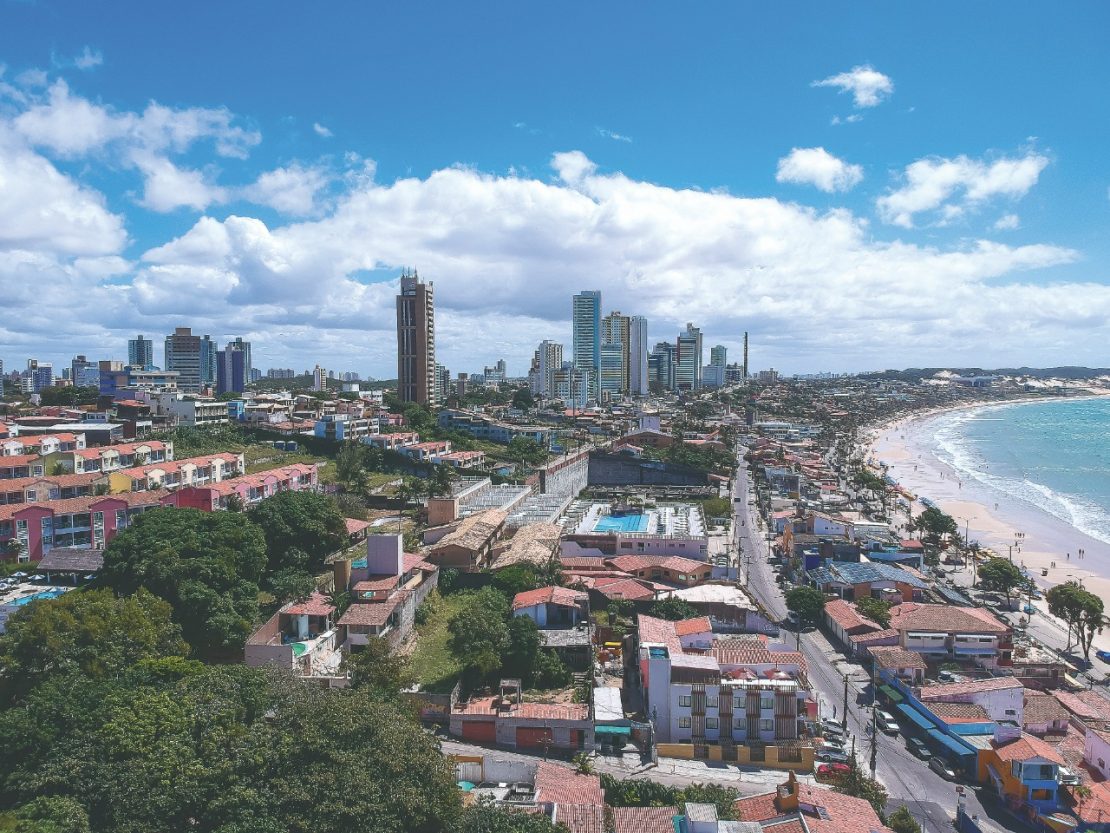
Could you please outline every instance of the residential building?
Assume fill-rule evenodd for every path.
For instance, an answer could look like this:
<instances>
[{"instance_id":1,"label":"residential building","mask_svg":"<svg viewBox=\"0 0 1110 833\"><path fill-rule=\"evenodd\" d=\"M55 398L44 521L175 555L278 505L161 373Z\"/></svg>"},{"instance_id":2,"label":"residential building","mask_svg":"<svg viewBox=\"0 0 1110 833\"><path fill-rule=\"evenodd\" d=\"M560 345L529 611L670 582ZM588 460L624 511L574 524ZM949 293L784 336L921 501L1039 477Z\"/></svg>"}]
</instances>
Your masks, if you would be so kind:
<instances>
[{"instance_id":1,"label":"residential building","mask_svg":"<svg viewBox=\"0 0 1110 833\"><path fill-rule=\"evenodd\" d=\"M503 680L501 696L473 697L467 701L460 701L451 708L449 730L451 735L474 742L516 748L586 750L594 747L594 728L588 704L556 704L522 701L519 680ZM567 770L559 769L561 782L570 783L576 779L597 776L578 776ZM600 804L600 787L597 791ZM600 826L590 829L601 830Z\"/></svg>"},{"instance_id":2,"label":"residential building","mask_svg":"<svg viewBox=\"0 0 1110 833\"><path fill-rule=\"evenodd\" d=\"M633 396L645 396L649 394L648 343L647 320L644 316L630 316L629 321L628 360L628 393Z\"/></svg>"},{"instance_id":3,"label":"residential building","mask_svg":"<svg viewBox=\"0 0 1110 833\"><path fill-rule=\"evenodd\" d=\"M1000 726L988 748L982 751L978 757L979 781L991 784L1011 809L1022 810L1029 808L1038 813L1050 813L1058 808L1059 770L1066 763L1057 750L1043 740L1015 729Z\"/></svg>"},{"instance_id":4,"label":"residential building","mask_svg":"<svg viewBox=\"0 0 1110 833\"><path fill-rule=\"evenodd\" d=\"M411 274L403 273L400 280L400 292L396 298L398 358L398 395L401 401L432 405L436 403L435 380L435 348L434 283L422 283L415 271Z\"/></svg>"},{"instance_id":5,"label":"residential building","mask_svg":"<svg viewBox=\"0 0 1110 833\"><path fill-rule=\"evenodd\" d=\"M327 371L318 365L316 365L312 373L313 380L312 389L315 392L327 391L327 380L328 378Z\"/></svg>"},{"instance_id":6,"label":"residential building","mask_svg":"<svg viewBox=\"0 0 1110 833\"><path fill-rule=\"evenodd\" d=\"M586 593L563 587L549 586L516 594L512 601L512 613L514 617L525 616L533 620L540 629L557 628L573 628L588 618L588 598Z\"/></svg>"},{"instance_id":7,"label":"residential building","mask_svg":"<svg viewBox=\"0 0 1110 833\"><path fill-rule=\"evenodd\" d=\"M85 355L77 355L71 362L69 374L70 380L75 387L94 387L99 388L99 367L97 362L88 360Z\"/></svg>"},{"instance_id":8,"label":"residential building","mask_svg":"<svg viewBox=\"0 0 1110 833\"><path fill-rule=\"evenodd\" d=\"M435 402L444 402L449 395L451 386L449 369L438 363L435 366Z\"/></svg>"},{"instance_id":9,"label":"residential building","mask_svg":"<svg viewBox=\"0 0 1110 833\"><path fill-rule=\"evenodd\" d=\"M128 365L139 369L150 370L154 368L153 341L140 334L134 339L128 340Z\"/></svg>"},{"instance_id":10,"label":"residential building","mask_svg":"<svg viewBox=\"0 0 1110 833\"><path fill-rule=\"evenodd\" d=\"M460 410L444 409L438 414L437 422L440 429L464 431L478 438L506 445L519 436L534 440L544 448L549 447L553 432L550 428L542 426L522 425L498 421L478 414Z\"/></svg>"},{"instance_id":11,"label":"residential building","mask_svg":"<svg viewBox=\"0 0 1110 833\"><path fill-rule=\"evenodd\" d=\"M266 377L272 379L293 379L297 376L295 370L290 368L271 368L267 370Z\"/></svg>"},{"instance_id":12,"label":"residential building","mask_svg":"<svg viewBox=\"0 0 1110 833\"><path fill-rule=\"evenodd\" d=\"M178 372L178 385L183 391L197 393L214 385L217 373L216 345L208 335L201 336L193 335L191 329L186 327L178 327L172 335L165 337L165 370Z\"/></svg>"},{"instance_id":13,"label":"residential building","mask_svg":"<svg viewBox=\"0 0 1110 833\"><path fill-rule=\"evenodd\" d=\"M601 326L601 375L598 382L604 386L607 366L605 351L606 345L619 347L619 363L620 373L618 393L622 395L628 391L630 374L630 317L622 315L619 311L613 311L602 319ZM611 372L616 363L614 358L611 354L608 363Z\"/></svg>"},{"instance_id":14,"label":"residential building","mask_svg":"<svg viewBox=\"0 0 1110 833\"><path fill-rule=\"evenodd\" d=\"M295 464L248 475L244 475L202 486L186 486L166 496L164 503L182 508L195 508L204 511L215 511L227 508L228 502L235 495L244 506L250 506L281 492L314 490L318 488L318 464Z\"/></svg>"},{"instance_id":15,"label":"residential building","mask_svg":"<svg viewBox=\"0 0 1110 833\"><path fill-rule=\"evenodd\" d=\"M564 362L562 366L554 372L553 380L554 388L554 397L562 401L566 407L578 410L583 410L587 408L592 398L592 390L596 387L595 372L591 369L584 369L577 367L572 362Z\"/></svg>"},{"instance_id":16,"label":"residential building","mask_svg":"<svg viewBox=\"0 0 1110 833\"><path fill-rule=\"evenodd\" d=\"M1023 721L1024 697L1024 688L1020 682L1010 677L996 677L960 682L925 686L919 690L918 698L924 706L929 707L935 703L969 703L981 707L989 719L997 723L1012 723L1020 727Z\"/></svg>"},{"instance_id":17,"label":"residential building","mask_svg":"<svg viewBox=\"0 0 1110 833\"><path fill-rule=\"evenodd\" d=\"M28 358L27 367L22 376L23 383L22 387L25 393L38 393L45 389L53 386L55 377L52 364Z\"/></svg>"},{"instance_id":18,"label":"residential building","mask_svg":"<svg viewBox=\"0 0 1110 833\"><path fill-rule=\"evenodd\" d=\"M151 402L154 412L167 418L174 424L186 427L202 427L210 425L225 424L229 423L229 413L227 403L219 400L193 396L189 396L174 392L169 392L154 395Z\"/></svg>"},{"instance_id":19,"label":"residential building","mask_svg":"<svg viewBox=\"0 0 1110 833\"><path fill-rule=\"evenodd\" d=\"M590 398L596 398L599 380L598 376L601 364L601 293L597 290L580 292L572 297L572 335L573 363L576 369L589 372Z\"/></svg>"},{"instance_id":20,"label":"residential building","mask_svg":"<svg viewBox=\"0 0 1110 833\"><path fill-rule=\"evenodd\" d=\"M244 391L251 380L251 345L240 337L224 345L224 350L218 351L217 368L217 389L219 393L226 393L231 392L240 393Z\"/></svg>"},{"instance_id":21,"label":"residential building","mask_svg":"<svg viewBox=\"0 0 1110 833\"><path fill-rule=\"evenodd\" d=\"M452 527L444 535L433 542L427 551L427 560L441 567L453 567L465 572L478 572L491 564L494 546L503 533L507 512L497 509L490 509L464 518Z\"/></svg>"},{"instance_id":22,"label":"residential building","mask_svg":"<svg viewBox=\"0 0 1110 833\"><path fill-rule=\"evenodd\" d=\"M899 632L899 645L923 655L927 661L963 660L989 669L1010 665L1013 645L1013 629L982 608L905 602L890 609L890 628Z\"/></svg>"},{"instance_id":23,"label":"residential building","mask_svg":"<svg viewBox=\"0 0 1110 833\"><path fill-rule=\"evenodd\" d=\"M549 340L544 340L538 347L535 353L530 374L530 387L533 393L544 398L556 398L556 382L555 378L557 371L563 367L563 345Z\"/></svg>"},{"instance_id":24,"label":"residential building","mask_svg":"<svg viewBox=\"0 0 1110 833\"><path fill-rule=\"evenodd\" d=\"M315 422L314 436L341 442L351 440L359 440L363 437L377 434L379 428L378 419L357 417L344 413L326 414L320 419Z\"/></svg>"},{"instance_id":25,"label":"residential building","mask_svg":"<svg viewBox=\"0 0 1110 833\"><path fill-rule=\"evenodd\" d=\"M600 363L598 377L598 389L597 394L599 401L606 402L622 398L625 388L626 364L624 346L618 343L605 342L599 347Z\"/></svg>"},{"instance_id":26,"label":"residential building","mask_svg":"<svg viewBox=\"0 0 1110 833\"><path fill-rule=\"evenodd\" d=\"M733 805L733 810L742 830L748 830L743 825L755 823L766 833L881 833L892 833L891 829L883 824L872 806L867 800L843 794L828 788L800 783L791 772L786 782L778 786L773 792L740 798Z\"/></svg>"},{"instance_id":27,"label":"residential building","mask_svg":"<svg viewBox=\"0 0 1110 833\"><path fill-rule=\"evenodd\" d=\"M679 334L676 345L675 364L675 389L682 391L695 391L700 389L703 357L702 338L701 330L688 323L685 330Z\"/></svg>"},{"instance_id":28,"label":"residential building","mask_svg":"<svg viewBox=\"0 0 1110 833\"><path fill-rule=\"evenodd\" d=\"M107 472L107 482L110 493L118 493L172 489L217 483L245 473L245 462L243 453L220 452L176 460L168 459L156 462L137 463L129 467Z\"/></svg>"}]
</instances>

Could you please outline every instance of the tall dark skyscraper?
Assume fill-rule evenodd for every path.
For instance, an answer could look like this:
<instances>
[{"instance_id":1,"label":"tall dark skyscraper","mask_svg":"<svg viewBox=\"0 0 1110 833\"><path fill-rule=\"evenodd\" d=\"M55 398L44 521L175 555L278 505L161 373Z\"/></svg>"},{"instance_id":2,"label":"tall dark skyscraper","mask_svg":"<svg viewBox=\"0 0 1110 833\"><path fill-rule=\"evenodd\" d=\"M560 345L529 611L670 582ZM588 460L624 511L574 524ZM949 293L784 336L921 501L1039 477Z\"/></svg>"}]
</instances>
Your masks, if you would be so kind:
<instances>
[{"instance_id":1,"label":"tall dark skyscraper","mask_svg":"<svg viewBox=\"0 0 1110 833\"><path fill-rule=\"evenodd\" d=\"M229 343L217 353L217 393L235 392L240 393L244 391L247 385L251 380L251 345L240 337Z\"/></svg>"},{"instance_id":2,"label":"tall dark skyscraper","mask_svg":"<svg viewBox=\"0 0 1110 833\"><path fill-rule=\"evenodd\" d=\"M154 364L153 341L140 334L134 339L128 340L128 365L148 369L153 368Z\"/></svg>"},{"instance_id":3,"label":"tall dark skyscraper","mask_svg":"<svg viewBox=\"0 0 1110 833\"><path fill-rule=\"evenodd\" d=\"M434 283L423 284L415 271L410 275L407 271L401 275L401 290L397 297L398 381L398 396L403 401L429 405L436 403L434 295Z\"/></svg>"},{"instance_id":4,"label":"tall dark skyscraper","mask_svg":"<svg viewBox=\"0 0 1110 833\"><path fill-rule=\"evenodd\" d=\"M200 336L193 335L190 328L179 327L165 339L165 370L179 372L178 385L181 390L195 393L216 383L216 345L208 335Z\"/></svg>"}]
</instances>

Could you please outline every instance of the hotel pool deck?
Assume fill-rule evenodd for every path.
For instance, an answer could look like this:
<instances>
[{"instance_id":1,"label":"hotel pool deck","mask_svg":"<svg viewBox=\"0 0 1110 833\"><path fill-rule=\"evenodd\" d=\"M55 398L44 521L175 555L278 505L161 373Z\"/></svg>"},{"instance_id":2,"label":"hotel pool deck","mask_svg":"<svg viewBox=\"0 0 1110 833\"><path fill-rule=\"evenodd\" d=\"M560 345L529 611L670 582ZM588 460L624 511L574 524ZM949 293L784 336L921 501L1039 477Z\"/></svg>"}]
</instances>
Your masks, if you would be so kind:
<instances>
[{"instance_id":1,"label":"hotel pool deck","mask_svg":"<svg viewBox=\"0 0 1110 833\"><path fill-rule=\"evenodd\" d=\"M700 510L697 506L683 504L662 506L622 515L611 515L609 505L601 503L595 503L588 506L575 522L572 517L573 529L578 534L602 533L657 534L703 537L705 530Z\"/></svg>"}]
</instances>

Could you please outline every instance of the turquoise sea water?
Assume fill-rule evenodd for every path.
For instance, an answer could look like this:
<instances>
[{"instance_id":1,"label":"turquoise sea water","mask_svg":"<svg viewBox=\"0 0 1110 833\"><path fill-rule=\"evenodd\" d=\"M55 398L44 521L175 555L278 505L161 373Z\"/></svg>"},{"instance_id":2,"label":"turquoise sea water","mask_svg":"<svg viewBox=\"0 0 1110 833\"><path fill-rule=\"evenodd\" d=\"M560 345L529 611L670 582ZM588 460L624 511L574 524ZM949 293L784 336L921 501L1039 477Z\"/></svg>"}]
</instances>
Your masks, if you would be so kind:
<instances>
[{"instance_id":1,"label":"turquoise sea water","mask_svg":"<svg viewBox=\"0 0 1110 833\"><path fill-rule=\"evenodd\" d=\"M937 454L959 472L1008 497L1033 504L1098 540L1110 543L1110 398L991 407L945 415L933 423Z\"/></svg>"}]
</instances>

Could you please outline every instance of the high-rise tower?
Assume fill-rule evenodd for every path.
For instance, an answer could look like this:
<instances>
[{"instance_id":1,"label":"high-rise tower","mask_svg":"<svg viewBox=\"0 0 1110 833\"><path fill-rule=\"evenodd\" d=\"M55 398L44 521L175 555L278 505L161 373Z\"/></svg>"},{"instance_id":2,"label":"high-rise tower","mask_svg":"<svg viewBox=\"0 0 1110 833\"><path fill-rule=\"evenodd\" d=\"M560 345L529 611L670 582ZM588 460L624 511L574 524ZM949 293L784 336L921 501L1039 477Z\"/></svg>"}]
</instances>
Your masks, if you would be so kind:
<instances>
[{"instance_id":1,"label":"high-rise tower","mask_svg":"<svg viewBox=\"0 0 1110 833\"><path fill-rule=\"evenodd\" d=\"M430 405L436 402L434 295L434 283L423 284L415 270L410 274L406 271L401 275L400 292L396 297L397 309L398 370L398 394L401 401Z\"/></svg>"},{"instance_id":2,"label":"high-rise tower","mask_svg":"<svg viewBox=\"0 0 1110 833\"><path fill-rule=\"evenodd\" d=\"M697 391L701 386L702 362L702 335L699 329L688 323L685 330L679 334L676 347L675 385L678 390Z\"/></svg>"},{"instance_id":3,"label":"high-rise tower","mask_svg":"<svg viewBox=\"0 0 1110 833\"><path fill-rule=\"evenodd\" d=\"M582 292L573 296L572 307L572 336L573 363L576 368L590 371L591 396L596 398L598 373L601 363L601 292L596 290Z\"/></svg>"},{"instance_id":4,"label":"high-rise tower","mask_svg":"<svg viewBox=\"0 0 1110 833\"><path fill-rule=\"evenodd\" d=\"M629 342L628 355L629 367L628 392L633 396L646 396L649 392L647 319L642 316L632 316L629 320Z\"/></svg>"},{"instance_id":5,"label":"high-rise tower","mask_svg":"<svg viewBox=\"0 0 1110 833\"><path fill-rule=\"evenodd\" d=\"M134 339L128 340L128 365L135 366L144 369L152 369L154 365L153 342L140 334Z\"/></svg>"},{"instance_id":6,"label":"high-rise tower","mask_svg":"<svg viewBox=\"0 0 1110 833\"><path fill-rule=\"evenodd\" d=\"M190 328L178 327L173 334L165 337L165 370L179 372L178 386L182 391L195 393L213 385L216 380L216 345L208 335L201 336L193 335Z\"/></svg>"}]
</instances>

